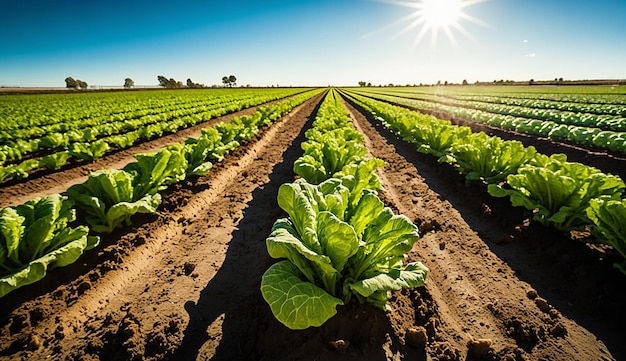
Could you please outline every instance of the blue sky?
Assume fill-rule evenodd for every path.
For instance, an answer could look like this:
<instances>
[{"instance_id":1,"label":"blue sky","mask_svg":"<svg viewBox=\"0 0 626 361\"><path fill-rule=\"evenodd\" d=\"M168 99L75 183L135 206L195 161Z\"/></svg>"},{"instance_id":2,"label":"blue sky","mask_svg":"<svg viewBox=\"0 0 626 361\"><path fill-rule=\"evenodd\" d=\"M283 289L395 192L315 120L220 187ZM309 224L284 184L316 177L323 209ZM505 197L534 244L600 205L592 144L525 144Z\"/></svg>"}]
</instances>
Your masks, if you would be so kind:
<instances>
[{"instance_id":1,"label":"blue sky","mask_svg":"<svg viewBox=\"0 0 626 361\"><path fill-rule=\"evenodd\" d=\"M355 85L362 80L377 84L411 84L444 82L545 79L626 79L626 0L565 1L535 0L487 0L465 7L463 13L479 20L480 24L461 18L458 23L467 35L452 28L453 42L440 31L434 43L429 33L416 43L419 26L402 33L410 22L396 22L416 9L388 2L368 0L334 0L306 1L281 0L259 1L204 1L200 0L154 1L0 0L0 86L65 86L64 79L69 76L86 81L89 85L120 86L128 76L138 85L156 85L158 74L185 82L187 78L207 85L220 84L222 76L235 74L240 85ZM419 2L424 0L401 0L407 2Z\"/></svg>"}]
</instances>

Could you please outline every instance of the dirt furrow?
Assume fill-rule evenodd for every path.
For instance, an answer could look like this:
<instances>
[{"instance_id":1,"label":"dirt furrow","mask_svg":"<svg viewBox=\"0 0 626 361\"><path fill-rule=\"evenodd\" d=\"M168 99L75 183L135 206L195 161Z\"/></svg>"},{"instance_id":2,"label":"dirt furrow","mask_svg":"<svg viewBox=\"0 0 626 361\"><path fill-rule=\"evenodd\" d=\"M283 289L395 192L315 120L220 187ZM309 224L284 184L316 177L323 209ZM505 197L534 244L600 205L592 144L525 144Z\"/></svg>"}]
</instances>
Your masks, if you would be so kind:
<instances>
[{"instance_id":1,"label":"dirt furrow","mask_svg":"<svg viewBox=\"0 0 626 361\"><path fill-rule=\"evenodd\" d=\"M472 192L471 186L465 186L461 178L440 172L444 165L436 164L435 168L411 147L404 144L378 124L374 126L354 108L350 107L362 131L366 134L372 155L384 159L388 164L383 171L386 190L382 197L418 224L423 234L411 258L423 261L430 269L426 290L438 308L437 314L442 326L432 337L448 343L463 357L490 359L552 359L605 360L613 359L607 348L590 332L572 319L566 317L533 289L533 285L521 280L507 262L491 251L486 239L502 240L510 237L510 226L501 227L498 218L491 215L487 204L459 206L466 201L468 192ZM460 189L453 185L456 180L462 185ZM514 218L510 220L523 222L523 218ZM438 351L431 348L430 353L435 355Z\"/></svg>"},{"instance_id":2,"label":"dirt furrow","mask_svg":"<svg viewBox=\"0 0 626 361\"><path fill-rule=\"evenodd\" d=\"M380 173L386 189L380 196L395 212L404 214L418 225L422 235L408 259L425 263L430 269L426 287L390 293L389 312L356 303L338 307L338 313L319 328L293 331L276 321L258 290L263 272L275 261L268 256L264 243L275 220L285 216L276 201L279 186L294 179L292 164L302 153L300 145L314 118L321 95L302 106L226 158L203 177L179 183L166 192L159 214L135 216L132 226L103 237L100 249L86 253L79 263L50 272L45 281L20 289L0 300L0 359L15 360L305 360L528 360L611 360L626 357L622 338L626 296L619 273L610 267L615 258L608 249L591 248L529 223L527 213L511 207L507 200L490 198L482 187L466 183L455 170L415 151L414 147L402 142L353 106L349 108L371 154L389 163Z\"/></svg>"},{"instance_id":3,"label":"dirt furrow","mask_svg":"<svg viewBox=\"0 0 626 361\"><path fill-rule=\"evenodd\" d=\"M134 154L156 152L165 146L171 144L184 142L189 137L200 137L202 129L223 122L229 122L235 117L252 114L257 110L258 106L257 106L215 118L189 128L153 140L140 143L132 147L114 152L93 162L76 162L65 166L59 171L50 171L42 170L33 174L27 179L23 181L10 181L1 186L0 208L21 204L35 197L64 192L72 185L84 182L90 172L102 169L121 169L127 164L134 161ZM272 104L278 101L266 103Z\"/></svg>"},{"instance_id":4,"label":"dirt furrow","mask_svg":"<svg viewBox=\"0 0 626 361\"><path fill-rule=\"evenodd\" d=\"M130 240L121 248L117 242L101 253L115 253L119 258L112 270L102 271L102 265L68 285L19 306L5 320L1 355L17 359L41 359L52 356L79 360L91 359L111 360L154 359L193 359L200 354L213 357L220 349L227 348L226 354L231 355L242 335L221 329L248 312L246 299L259 300L258 284L266 262L264 239L281 212L275 201L277 186L293 179L291 165L300 152L298 143L292 145L311 116L321 98L317 96L314 101L307 102L266 131L252 143L235 152L206 176L188 184L179 185L165 197L164 208L155 220L140 226L121 238ZM138 238L143 245L131 248ZM257 209L247 211L254 202ZM215 338L221 339L218 349Z\"/></svg>"}]
</instances>

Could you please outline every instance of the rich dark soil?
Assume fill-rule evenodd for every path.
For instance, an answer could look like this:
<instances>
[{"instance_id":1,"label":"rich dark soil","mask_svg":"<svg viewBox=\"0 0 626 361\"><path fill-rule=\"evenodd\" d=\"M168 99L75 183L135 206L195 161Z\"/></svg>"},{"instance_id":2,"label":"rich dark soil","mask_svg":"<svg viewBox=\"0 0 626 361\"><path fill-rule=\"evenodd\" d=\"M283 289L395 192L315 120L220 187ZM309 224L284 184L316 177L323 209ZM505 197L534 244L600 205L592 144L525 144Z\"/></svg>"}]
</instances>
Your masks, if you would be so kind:
<instances>
[{"instance_id":1,"label":"rich dark soil","mask_svg":"<svg viewBox=\"0 0 626 361\"><path fill-rule=\"evenodd\" d=\"M339 307L338 314L321 327L298 331L289 330L273 318L259 291L261 275L273 261L265 250L265 240L275 219L285 216L275 201L279 185L293 180L292 164L301 155L300 144L315 115L321 96L301 106L215 166L207 176L185 181L169 190L157 215L136 217L132 226L103 237L101 248L89 252L78 263L52 271L44 281L15 291L0 300L0 359L117 360L591 360L626 359L623 326L626 319L624 277L610 266L618 257L610 250L585 244L530 223L525 212L511 207L505 199L490 198L481 184L468 184L454 169L416 151L350 105L357 128L365 134L370 155L384 159L389 164L380 172L386 191L380 196L393 210L406 215L418 225L422 235L408 259L422 262L430 268L426 287L391 293L389 313L358 303ZM90 169L71 170L59 173L49 184L46 176L10 190L11 204L78 182ZM133 159L112 159L103 166L112 167Z\"/></svg>"}]
</instances>

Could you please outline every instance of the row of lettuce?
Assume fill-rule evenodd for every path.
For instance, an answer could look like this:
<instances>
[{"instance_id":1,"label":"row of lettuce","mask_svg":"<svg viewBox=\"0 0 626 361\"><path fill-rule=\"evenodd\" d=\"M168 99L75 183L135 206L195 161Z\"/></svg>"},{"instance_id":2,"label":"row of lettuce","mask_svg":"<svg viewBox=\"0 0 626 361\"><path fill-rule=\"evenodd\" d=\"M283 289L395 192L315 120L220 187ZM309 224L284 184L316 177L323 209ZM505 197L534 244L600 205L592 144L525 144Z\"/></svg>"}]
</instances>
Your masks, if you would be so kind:
<instances>
[{"instance_id":1,"label":"row of lettuce","mask_svg":"<svg viewBox=\"0 0 626 361\"><path fill-rule=\"evenodd\" d=\"M407 95L398 96L397 93L375 93L371 91L365 92L361 90L360 94L367 94L379 99L413 107L421 110L441 112L451 116L529 135L544 137L557 141L567 142L585 147L611 151L622 154L626 154L626 119L621 115L600 115L589 113L576 113L550 109L543 109L483 102L455 100L450 98L443 100L434 101L431 96L421 100L421 96ZM626 110L625 105L615 105L619 108Z\"/></svg>"},{"instance_id":2,"label":"row of lettuce","mask_svg":"<svg viewBox=\"0 0 626 361\"><path fill-rule=\"evenodd\" d=\"M261 127L269 125L304 102L321 93L324 89L315 89L295 96L276 104L262 107L250 116L235 117L230 123L222 123L203 129L200 138L188 138L183 144L172 144L155 153L139 154L135 156L136 161L128 164L122 169L105 169L90 173L87 180L83 183L71 186L64 195L57 194L36 198L14 207L7 207L0 210L0 298L17 288L36 282L45 277L48 268L66 266L76 261L84 252L97 246L100 240L99 234L111 233L114 229L130 224L132 215L139 213L155 213L162 200L161 192L173 184L192 176L200 176L208 173L214 162L221 161L226 154L238 147L241 143L254 137ZM77 224L77 209L85 214L84 224Z\"/></svg>"},{"instance_id":3,"label":"row of lettuce","mask_svg":"<svg viewBox=\"0 0 626 361\"><path fill-rule=\"evenodd\" d=\"M350 116L335 90L331 89L320 107L312 128L305 133L307 139L301 146L304 153L294 164L293 169L298 178L295 182L282 184L278 193L278 204L289 216L276 221L266 242L269 255L280 260L269 267L263 275L260 288L263 296L277 320L293 330L320 326L337 313L336 307L352 301L371 304L385 310L387 306L388 291L423 286L429 270L419 262L405 263L406 256L419 237L418 229L405 215L394 215L377 196L382 187L375 170L386 164L380 159L366 157L367 150L363 144L364 136L353 128Z\"/></svg>"},{"instance_id":4,"label":"row of lettuce","mask_svg":"<svg viewBox=\"0 0 626 361\"><path fill-rule=\"evenodd\" d=\"M531 211L533 220L566 233L576 230L591 229L597 242L611 245L622 257L626 258L626 199L621 198L626 186L620 177L604 173L593 167L574 162L568 162L565 154L546 155L538 153L534 147L524 147L521 142L503 140L498 137L491 137L482 132L474 133L467 127L453 125L448 121L395 106L350 92L345 92L349 98L372 114L380 122L406 141L415 144L419 152L434 155L441 162L452 164L470 181L480 181L488 185L488 192L495 197L509 197L513 206L521 206ZM626 275L626 261L614 265Z\"/></svg>"},{"instance_id":5,"label":"row of lettuce","mask_svg":"<svg viewBox=\"0 0 626 361\"><path fill-rule=\"evenodd\" d=\"M560 93L552 95L544 90L541 94L525 93L505 93L495 87L490 88L485 89L492 91L488 94L482 94L470 93L472 89L465 88L447 91L448 89L430 91L412 88L405 89L401 88L387 89L381 93L395 94L422 100L446 103L451 105L478 106L485 104L493 104L518 108L521 113L530 109L545 110L547 115L552 114L551 118L558 119L563 115L590 114L614 116L615 117L626 117L626 101L623 94L599 94L573 97L569 94Z\"/></svg>"},{"instance_id":6,"label":"row of lettuce","mask_svg":"<svg viewBox=\"0 0 626 361\"><path fill-rule=\"evenodd\" d=\"M162 103L157 99L144 98L145 103L154 107L123 112L106 107L101 109L102 113L91 118L63 119L55 123L43 126L25 124L19 128L5 128L0 134L0 183L10 179L26 179L33 170L40 169L58 170L71 160L95 161L113 149L126 149L141 141L147 141L191 127L219 116L296 94L304 90L294 89L246 91L241 93L221 94L204 93L204 97L199 93L177 92L182 95L170 99L165 98ZM186 100L182 105L172 100ZM135 96L135 93L121 93L127 96ZM30 114L34 119L44 115ZM156 95L160 94L155 92L147 92Z\"/></svg>"}]
</instances>

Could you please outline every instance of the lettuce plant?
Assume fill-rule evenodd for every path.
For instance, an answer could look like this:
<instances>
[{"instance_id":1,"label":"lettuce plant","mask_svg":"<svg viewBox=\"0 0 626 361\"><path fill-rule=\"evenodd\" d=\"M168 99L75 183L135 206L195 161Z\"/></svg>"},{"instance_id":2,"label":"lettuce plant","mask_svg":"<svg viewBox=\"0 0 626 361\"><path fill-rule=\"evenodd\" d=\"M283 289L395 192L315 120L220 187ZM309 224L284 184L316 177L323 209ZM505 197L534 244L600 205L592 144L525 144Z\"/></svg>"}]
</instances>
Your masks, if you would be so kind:
<instances>
[{"instance_id":1,"label":"lettuce plant","mask_svg":"<svg viewBox=\"0 0 626 361\"><path fill-rule=\"evenodd\" d=\"M313 326L319 326L336 314L336 306L345 304L353 299L386 309L387 291L422 286L427 274L427 268L418 262L404 264L405 255L419 237L418 228L402 215L394 215L390 209L386 208L373 190L363 189L356 207L350 207L352 193L338 178L332 178L317 185L310 184L303 179L280 187L278 197L279 206L289 214L289 218L278 219L265 243L272 258L284 259L271 266L262 276L261 293L277 319L291 329L303 329Z\"/></svg>"},{"instance_id":2,"label":"lettuce plant","mask_svg":"<svg viewBox=\"0 0 626 361\"><path fill-rule=\"evenodd\" d=\"M57 170L66 164L68 159L69 159L70 155L66 150L61 152L57 152L52 154L46 155L41 158L39 162L39 166L42 167L53 170Z\"/></svg>"},{"instance_id":3,"label":"lettuce plant","mask_svg":"<svg viewBox=\"0 0 626 361\"><path fill-rule=\"evenodd\" d=\"M90 143L72 143L70 147L69 152L73 157L89 161L93 161L100 158L110 149L109 145L106 141L100 140Z\"/></svg>"},{"instance_id":4,"label":"lettuce plant","mask_svg":"<svg viewBox=\"0 0 626 361\"><path fill-rule=\"evenodd\" d=\"M140 194L133 183L135 177L130 173L123 170L113 170L107 169L90 173L86 182L70 187L67 192L70 198L82 209L87 213L87 221L95 232L110 233L116 228L123 225L131 225L130 217L136 213L155 213L158 206L161 202L161 195L157 193L151 194L146 192Z\"/></svg>"},{"instance_id":5,"label":"lettuce plant","mask_svg":"<svg viewBox=\"0 0 626 361\"><path fill-rule=\"evenodd\" d=\"M593 226L592 231L597 237L598 241L611 245L622 257L626 259L626 203L626 199L619 200L593 199L590 202L590 206L587 210L587 215L592 222ZM615 267L619 269L622 273L626 274L626 260L620 263L615 263Z\"/></svg>"},{"instance_id":6,"label":"lettuce plant","mask_svg":"<svg viewBox=\"0 0 626 361\"><path fill-rule=\"evenodd\" d=\"M489 184L488 190L491 195L497 197L509 196L513 206L521 206L533 211L533 219L545 225L551 225L557 229L564 231L576 230L591 223L587 216L587 209L590 205L590 201L596 198L619 199L625 187L624 181L616 176L603 173L596 168L573 162L567 162L564 154L551 156L539 155L529 163L519 168L518 173L507 176L507 183L510 188L506 188L502 185Z\"/></svg>"},{"instance_id":7,"label":"lettuce plant","mask_svg":"<svg viewBox=\"0 0 626 361\"><path fill-rule=\"evenodd\" d=\"M68 225L75 220L75 211L72 207L72 202L60 195L55 194L46 197L36 198L16 207L6 207L0 211L0 297L13 290L41 279L45 276L48 267L55 266L63 266L73 263L83 252L96 246L99 241L99 237L88 237L89 228L85 226L72 227Z\"/></svg>"},{"instance_id":8,"label":"lettuce plant","mask_svg":"<svg viewBox=\"0 0 626 361\"><path fill-rule=\"evenodd\" d=\"M186 171L187 175L193 175L202 176L207 174L212 167L212 163L206 160L213 144L207 138L201 137L197 139L193 138L188 138L185 142L184 148L186 160L188 164Z\"/></svg>"},{"instance_id":9,"label":"lettuce plant","mask_svg":"<svg viewBox=\"0 0 626 361\"><path fill-rule=\"evenodd\" d=\"M495 183L505 179L510 174L516 173L519 167L530 161L536 155L536 149L531 146L526 149L520 141L505 141L498 137L492 137L482 132L477 133L473 133L465 138L463 142L459 142L452 145L451 154L444 158L445 161L458 164L461 171L469 181L480 180L489 183Z\"/></svg>"},{"instance_id":10,"label":"lettuce plant","mask_svg":"<svg viewBox=\"0 0 626 361\"><path fill-rule=\"evenodd\" d=\"M165 189L170 185L185 179L185 177L188 165L185 154L184 145L180 144L174 144L163 148L159 151L155 153L135 154L136 162L129 163L123 170L133 175L133 182L134 192L138 197L142 197L147 194L153 195L160 191Z\"/></svg>"}]
</instances>

